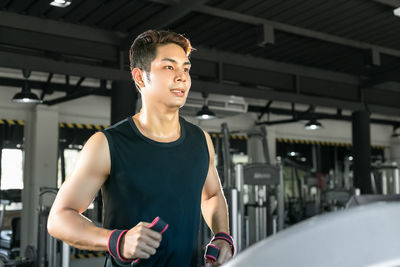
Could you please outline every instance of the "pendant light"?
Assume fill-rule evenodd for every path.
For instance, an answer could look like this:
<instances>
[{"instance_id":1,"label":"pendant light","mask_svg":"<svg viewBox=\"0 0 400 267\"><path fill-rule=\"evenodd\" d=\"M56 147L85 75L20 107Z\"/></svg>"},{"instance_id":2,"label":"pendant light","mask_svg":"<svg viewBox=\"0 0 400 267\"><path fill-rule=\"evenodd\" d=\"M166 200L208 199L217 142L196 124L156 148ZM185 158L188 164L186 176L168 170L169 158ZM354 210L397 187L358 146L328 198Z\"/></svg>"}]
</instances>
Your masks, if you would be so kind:
<instances>
[{"instance_id":1,"label":"pendant light","mask_svg":"<svg viewBox=\"0 0 400 267\"><path fill-rule=\"evenodd\" d=\"M202 94L204 101L204 103L202 109L196 114L196 118L202 120L207 120L216 118L216 117L215 113L210 110L207 104L207 93L203 92Z\"/></svg>"},{"instance_id":2,"label":"pendant light","mask_svg":"<svg viewBox=\"0 0 400 267\"><path fill-rule=\"evenodd\" d=\"M23 75L25 79L24 85L21 92L15 94L11 101L15 103L25 103L30 104L32 103L37 104L42 102L38 97L36 94L32 93L29 87L29 84L28 79L30 75L31 72L28 70L24 69L23 71Z\"/></svg>"}]
</instances>

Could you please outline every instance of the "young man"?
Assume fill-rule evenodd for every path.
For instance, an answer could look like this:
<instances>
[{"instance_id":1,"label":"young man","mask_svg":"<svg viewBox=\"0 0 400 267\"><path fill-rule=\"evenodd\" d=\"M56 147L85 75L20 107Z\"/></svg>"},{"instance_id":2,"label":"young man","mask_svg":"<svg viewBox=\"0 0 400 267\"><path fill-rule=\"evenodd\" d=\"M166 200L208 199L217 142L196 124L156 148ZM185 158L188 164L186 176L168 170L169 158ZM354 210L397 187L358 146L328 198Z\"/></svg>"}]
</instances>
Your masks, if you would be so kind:
<instances>
[{"instance_id":1,"label":"young man","mask_svg":"<svg viewBox=\"0 0 400 267\"><path fill-rule=\"evenodd\" d=\"M191 86L189 55L192 49L189 40L179 34L171 32L150 30L138 36L130 49L131 73L136 86L142 96L142 108L139 113L93 135L84 146L75 170L61 187L49 215L48 230L51 235L77 248L91 250L107 250L112 254L107 257L106 266L118 266L128 264L134 259L140 258L139 266L192 266L191 257L196 250L200 209L206 222L213 232L229 233L228 213L225 199L214 163L214 150L209 134L179 116L179 109L184 105ZM102 187L105 214L103 228L97 227L82 215L96 195ZM222 238L211 242L220 249L220 254L213 266L219 266L232 257L232 245ZM150 228L150 222L158 216L168 223L168 229L161 234ZM121 232L114 229L126 230Z\"/></svg>"}]
</instances>

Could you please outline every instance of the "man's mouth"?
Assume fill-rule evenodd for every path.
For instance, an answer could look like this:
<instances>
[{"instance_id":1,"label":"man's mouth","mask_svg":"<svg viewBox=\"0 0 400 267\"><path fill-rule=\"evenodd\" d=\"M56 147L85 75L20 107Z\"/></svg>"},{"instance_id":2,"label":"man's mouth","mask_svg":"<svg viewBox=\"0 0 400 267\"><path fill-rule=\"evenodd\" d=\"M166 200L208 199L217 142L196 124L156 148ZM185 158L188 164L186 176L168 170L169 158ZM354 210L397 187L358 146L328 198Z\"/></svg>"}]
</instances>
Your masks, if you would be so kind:
<instances>
[{"instance_id":1,"label":"man's mouth","mask_svg":"<svg viewBox=\"0 0 400 267\"><path fill-rule=\"evenodd\" d=\"M171 89L170 91L175 95L179 97L181 97L185 95L185 90L183 89L179 89L175 88L177 89Z\"/></svg>"}]
</instances>

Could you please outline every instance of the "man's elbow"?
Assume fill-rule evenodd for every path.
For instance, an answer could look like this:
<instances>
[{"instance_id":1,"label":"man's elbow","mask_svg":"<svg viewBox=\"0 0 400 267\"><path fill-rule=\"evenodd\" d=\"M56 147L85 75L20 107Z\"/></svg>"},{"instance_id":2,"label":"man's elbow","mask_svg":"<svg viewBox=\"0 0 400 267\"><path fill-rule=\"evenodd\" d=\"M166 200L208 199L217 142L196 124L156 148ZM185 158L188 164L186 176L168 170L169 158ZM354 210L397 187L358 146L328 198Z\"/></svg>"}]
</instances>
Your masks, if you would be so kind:
<instances>
[{"instance_id":1,"label":"man's elbow","mask_svg":"<svg viewBox=\"0 0 400 267\"><path fill-rule=\"evenodd\" d=\"M47 222L47 230L50 235L55 238L57 238L57 228L55 220L54 215L51 211L50 213Z\"/></svg>"},{"instance_id":2,"label":"man's elbow","mask_svg":"<svg viewBox=\"0 0 400 267\"><path fill-rule=\"evenodd\" d=\"M49 234L53 237L57 239L61 239L62 230L63 226L59 224L64 220L60 219L60 218L62 215L63 210L55 210L53 207L50 211L47 222L47 230Z\"/></svg>"}]
</instances>

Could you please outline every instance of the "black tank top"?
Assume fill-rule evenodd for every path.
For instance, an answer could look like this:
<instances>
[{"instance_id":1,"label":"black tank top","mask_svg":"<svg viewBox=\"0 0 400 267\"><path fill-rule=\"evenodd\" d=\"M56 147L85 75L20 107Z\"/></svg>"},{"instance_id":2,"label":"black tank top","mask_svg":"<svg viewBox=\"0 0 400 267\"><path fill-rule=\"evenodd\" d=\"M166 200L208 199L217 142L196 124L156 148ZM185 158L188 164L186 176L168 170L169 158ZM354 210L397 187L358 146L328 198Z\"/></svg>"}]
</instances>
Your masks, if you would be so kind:
<instances>
[{"instance_id":1,"label":"black tank top","mask_svg":"<svg viewBox=\"0 0 400 267\"><path fill-rule=\"evenodd\" d=\"M131 116L102 131L105 135L108 141L111 159L111 168L110 175L102 187L104 211L104 227L108 229L130 229L141 221L150 222L159 215L170 226L163 234L163 238L156 254L147 259L141 259L139 266L170 266L190 266L192 256L196 251L200 216L201 194L209 166L209 154L205 137L203 132L199 127L188 122L180 116L181 135L179 139L168 143L158 142L144 136L137 128ZM106 265L111 266L118 266L109 256Z\"/></svg>"}]
</instances>

